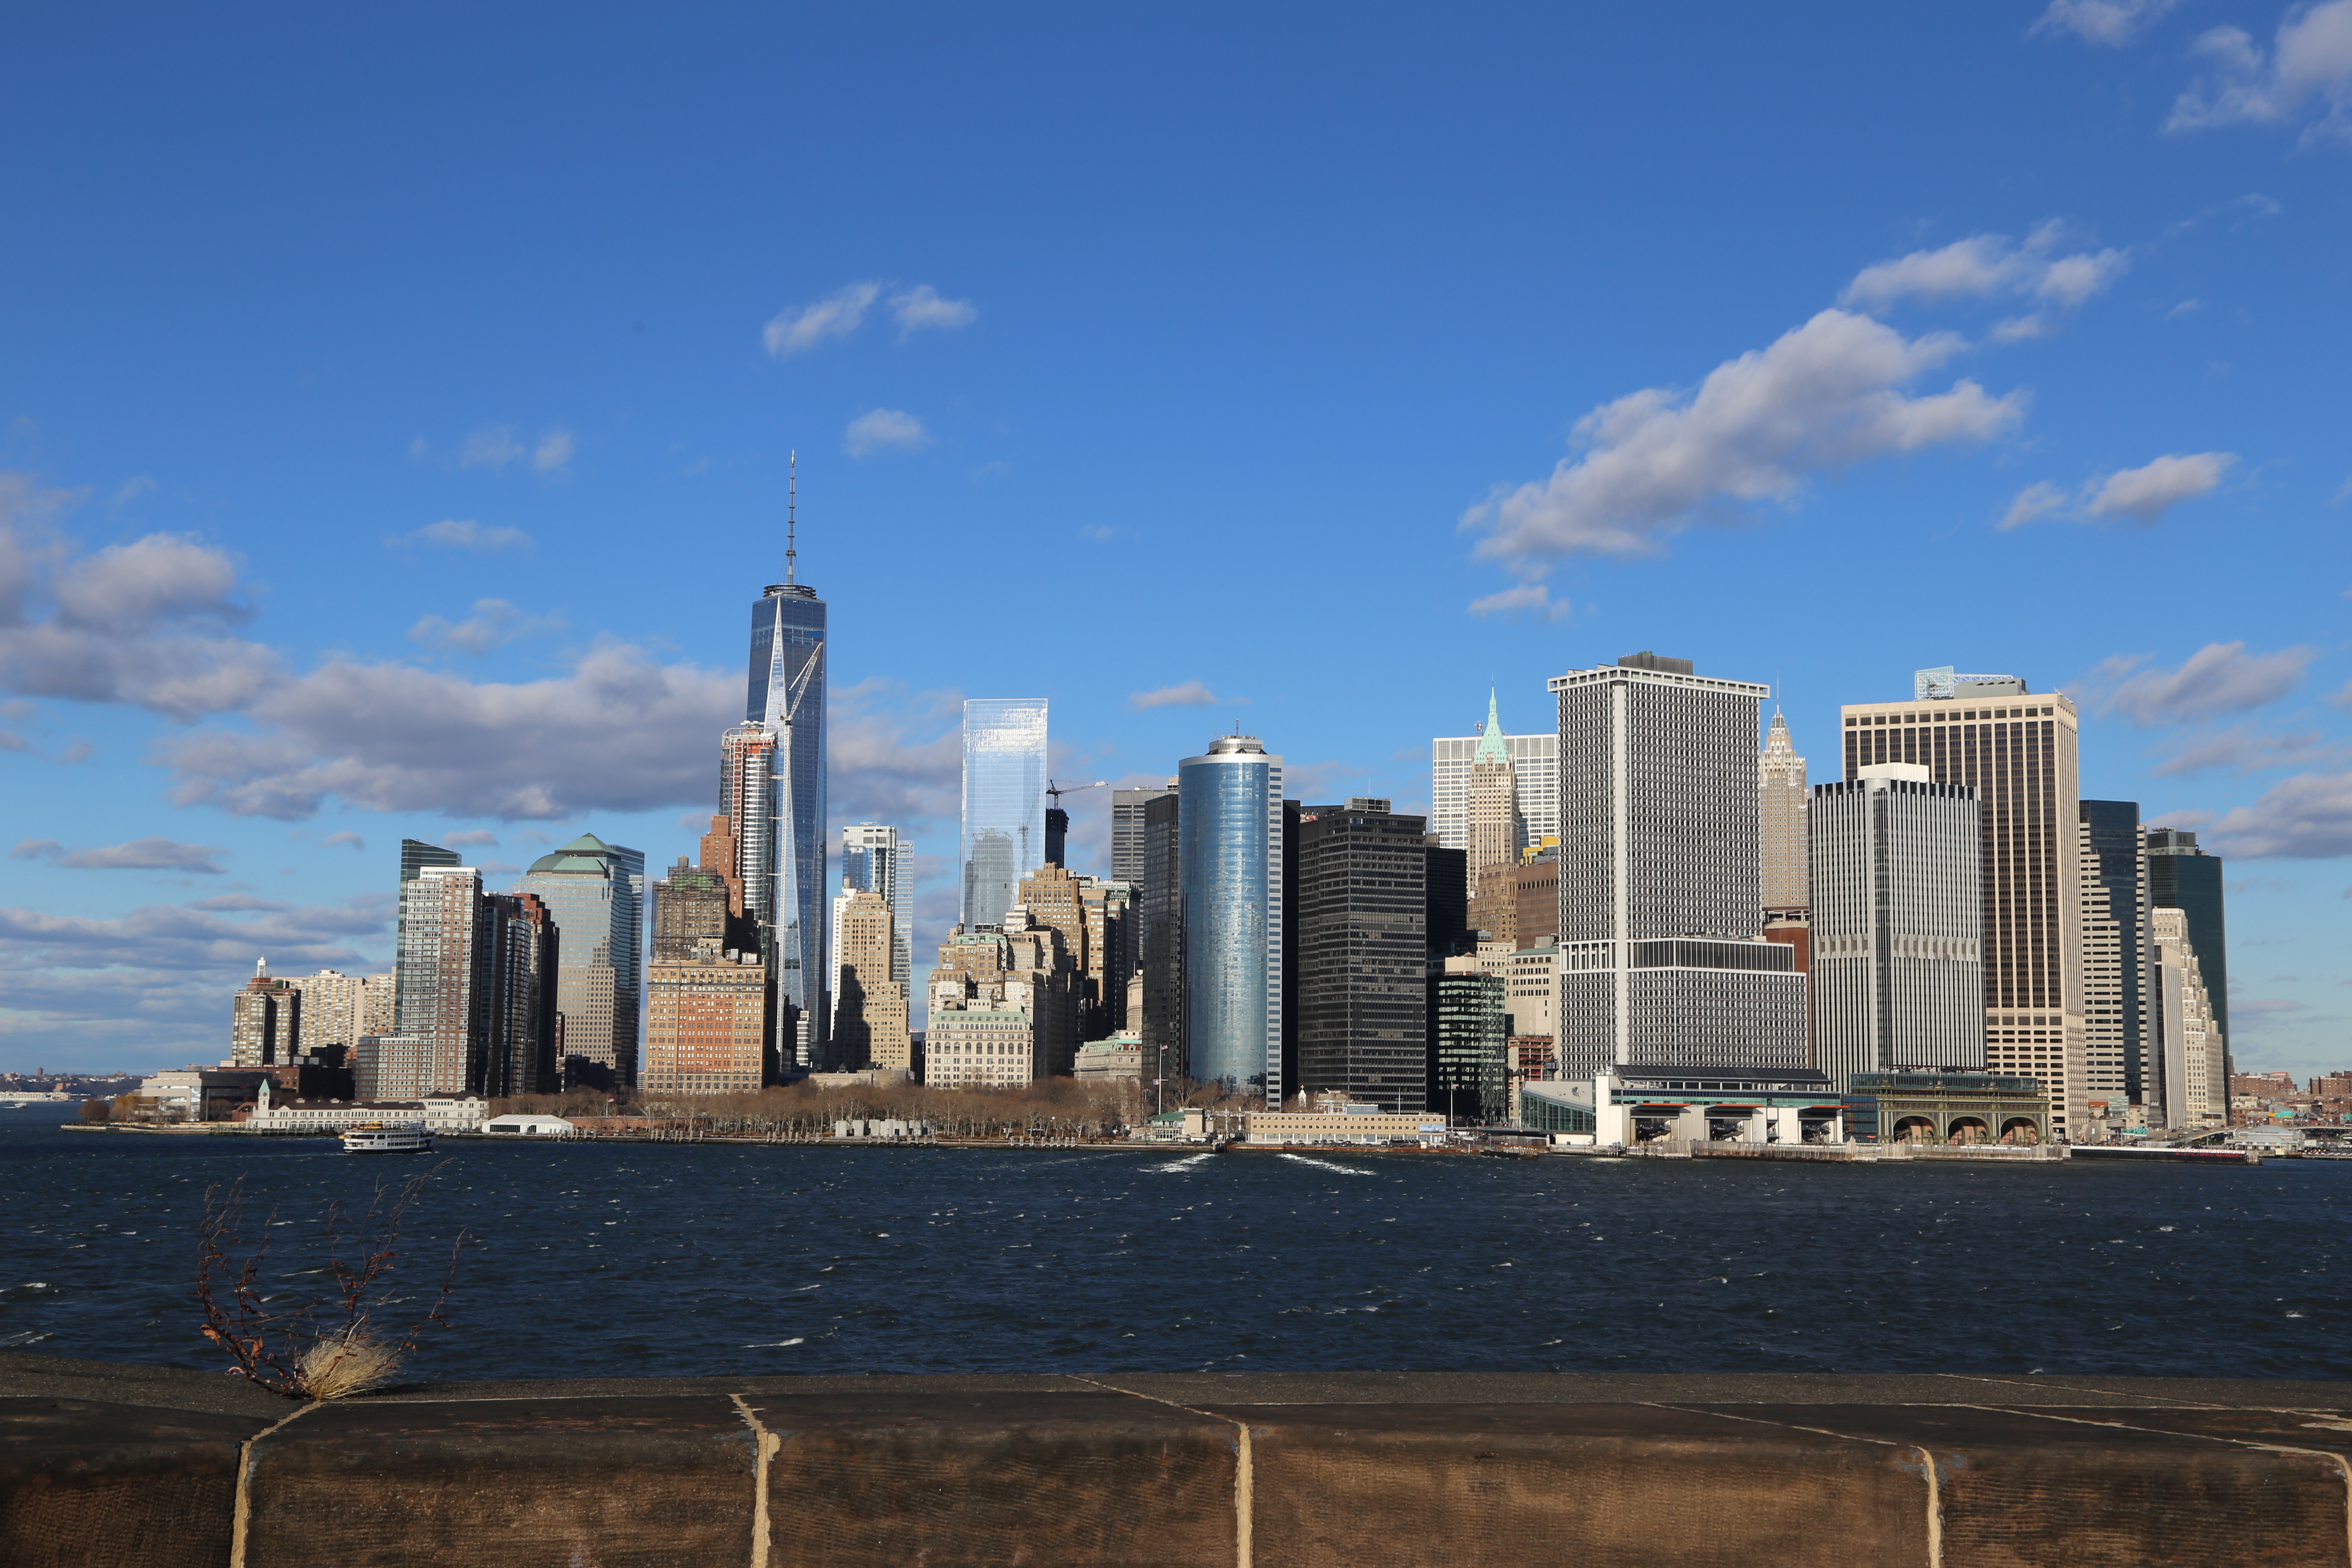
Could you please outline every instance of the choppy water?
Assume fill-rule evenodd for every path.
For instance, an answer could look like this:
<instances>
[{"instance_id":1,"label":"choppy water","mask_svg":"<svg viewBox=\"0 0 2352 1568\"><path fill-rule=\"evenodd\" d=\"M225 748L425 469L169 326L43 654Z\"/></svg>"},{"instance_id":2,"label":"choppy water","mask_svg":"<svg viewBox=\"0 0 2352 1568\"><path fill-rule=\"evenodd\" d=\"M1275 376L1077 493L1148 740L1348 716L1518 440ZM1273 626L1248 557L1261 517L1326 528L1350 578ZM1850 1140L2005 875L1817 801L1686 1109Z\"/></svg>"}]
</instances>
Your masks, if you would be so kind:
<instances>
[{"instance_id":1,"label":"choppy water","mask_svg":"<svg viewBox=\"0 0 2352 1568\"><path fill-rule=\"evenodd\" d=\"M803 1372L1496 1368L1600 1371L1962 1371L2352 1377L2344 1273L2352 1165L2279 1161L2254 1169L2124 1165L1871 1167L1739 1162L1543 1160L510 1143L453 1142L404 1240L420 1287L458 1229L469 1236L450 1329L429 1339L418 1372L443 1377ZM329 1196L364 1204L376 1182L422 1162L345 1157L331 1141L142 1137L60 1131L45 1108L0 1111L0 1348L210 1367L219 1357L196 1335L191 1300L194 1220L205 1187L244 1176L257 1221L276 1208L270 1274L290 1289L317 1284L317 1217Z\"/></svg>"}]
</instances>

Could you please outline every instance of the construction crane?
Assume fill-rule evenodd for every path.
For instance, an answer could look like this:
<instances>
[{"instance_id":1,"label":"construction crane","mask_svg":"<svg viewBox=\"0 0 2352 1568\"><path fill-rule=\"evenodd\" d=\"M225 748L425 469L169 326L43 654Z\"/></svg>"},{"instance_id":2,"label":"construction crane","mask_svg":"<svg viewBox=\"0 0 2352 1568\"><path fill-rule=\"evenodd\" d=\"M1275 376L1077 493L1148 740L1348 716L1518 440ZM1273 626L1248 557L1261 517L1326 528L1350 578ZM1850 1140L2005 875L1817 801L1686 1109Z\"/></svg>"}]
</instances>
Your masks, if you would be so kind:
<instances>
[{"instance_id":1,"label":"construction crane","mask_svg":"<svg viewBox=\"0 0 2352 1568\"><path fill-rule=\"evenodd\" d=\"M1050 778L1045 792L1055 806L1058 808L1061 796L1073 793L1078 793L1093 788L1107 787L1107 781L1095 781L1089 784L1068 786L1058 786Z\"/></svg>"}]
</instances>

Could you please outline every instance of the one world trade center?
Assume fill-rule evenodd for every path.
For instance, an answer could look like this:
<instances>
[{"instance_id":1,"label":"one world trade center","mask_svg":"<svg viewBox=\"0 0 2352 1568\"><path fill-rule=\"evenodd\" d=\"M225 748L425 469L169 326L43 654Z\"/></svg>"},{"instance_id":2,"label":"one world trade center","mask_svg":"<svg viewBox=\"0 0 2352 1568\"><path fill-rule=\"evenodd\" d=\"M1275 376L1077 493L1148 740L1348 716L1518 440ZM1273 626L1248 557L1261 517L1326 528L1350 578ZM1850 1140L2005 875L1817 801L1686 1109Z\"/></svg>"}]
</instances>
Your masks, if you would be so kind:
<instances>
[{"instance_id":1,"label":"one world trade center","mask_svg":"<svg viewBox=\"0 0 2352 1568\"><path fill-rule=\"evenodd\" d=\"M814 589L796 581L796 522L789 512L785 582L769 585L753 606L745 724L735 733L751 743L739 749L745 763L763 756L765 780L730 780L743 813L747 913L756 913L775 993L775 1060L782 1071L821 1065L830 1012L826 945L825 677L826 605Z\"/></svg>"}]
</instances>

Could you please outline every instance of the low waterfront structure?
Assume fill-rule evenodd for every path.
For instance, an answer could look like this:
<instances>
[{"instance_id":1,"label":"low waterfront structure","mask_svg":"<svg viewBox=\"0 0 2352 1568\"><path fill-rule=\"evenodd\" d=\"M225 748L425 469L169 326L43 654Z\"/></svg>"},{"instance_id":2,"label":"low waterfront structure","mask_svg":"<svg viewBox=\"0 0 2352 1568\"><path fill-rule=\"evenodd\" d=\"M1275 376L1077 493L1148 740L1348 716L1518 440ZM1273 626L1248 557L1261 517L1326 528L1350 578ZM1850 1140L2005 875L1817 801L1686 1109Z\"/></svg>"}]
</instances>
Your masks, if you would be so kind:
<instances>
[{"instance_id":1,"label":"low waterfront structure","mask_svg":"<svg viewBox=\"0 0 2352 1568\"><path fill-rule=\"evenodd\" d=\"M2041 1081L2031 1078L1973 1072L1856 1072L1849 1077L1849 1123L1855 1137L1887 1142L1968 1143L1989 1142L2037 1144L2050 1141L2050 1100Z\"/></svg>"},{"instance_id":2,"label":"low waterfront structure","mask_svg":"<svg viewBox=\"0 0 2352 1568\"><path fill-rule=\"evenodd\" d=\"M1601 1072L1590 1080L1536 1080L1520 1085L1520 1126L1607 1146L1676 1141L1762 1145L1846 1142L1849 1139L1846 1101L1822 1073L1807 1068L1774 1068L1752 1074L1683 1067L1627 1066Z\"/></svg>"},{"instance_id":3,"label":"low waterfront structure","mask_svg":"<svg viewBox=\"0 0 2352 1568\"><path fill-rule=\"evenodd\" d=\"M971 1008L933 1012L927 1040L925 1082L932 1086L961 1088L1015 1088L1026 1086L1036 1077L1036 1034L1028 1011L1010 1008Z\"/></svg>"},{"instance_id":4,"label":"low waterfront structure","mask_svg":"<svg viewBox=\"0 0 2352 1568\"><path fill-rule=\"evenodd\" d=\"M575 1131L573 1122L553 1115L511 1113L494 1118L483 1124L481 1131L490 1134L533 1136L561 1136Z\"/></svg>"},{"instance_id":5,"label":"low waterfront structure","mask_svg":"<svg viewBox=\"0 0 2352 1568\"><path fill-rule=\"evenodd\" d=\"M1140 1079L1142 1064L1142 1044L1139 1033L1129 1030L1118 1032L1105 1039L1087 1043L1080 1047L1074 1065L1074 1077L1080 1080Z\"/></svg>"},{"instance_id":6,"label":"low waterfront structure","mask_svg":"<svg viewBox=\"0 0 2352 1568\"><path fill-rule=\"evenodd\" d=\"M376 1122L394 1123L421 1122L435 1132L472 1132L481 1130L488 1118L488 1104L480 1096L426 1096L412 1100L274 1100L267 1079L257 1089L254 1109L243 1123L250 1130L281 1131L328 1131Z\"/></svg>"},{"instance_id":7,"label":"low waterfront structure","mask_svg":"<svg viewBox=\"0 0 2352 1568\"><path fill-rule=\"evenodd\" d=\"M1444 1137L1448 1126L1443 1115L1389 1113L1370 1105L1356 1105L1336 1111L1282 1111L1249 1113L1244 1120L1244 1141L1252 1144L1328 1144L1376 1145L1425 1142Z\"/></svg>"}]
</instances>

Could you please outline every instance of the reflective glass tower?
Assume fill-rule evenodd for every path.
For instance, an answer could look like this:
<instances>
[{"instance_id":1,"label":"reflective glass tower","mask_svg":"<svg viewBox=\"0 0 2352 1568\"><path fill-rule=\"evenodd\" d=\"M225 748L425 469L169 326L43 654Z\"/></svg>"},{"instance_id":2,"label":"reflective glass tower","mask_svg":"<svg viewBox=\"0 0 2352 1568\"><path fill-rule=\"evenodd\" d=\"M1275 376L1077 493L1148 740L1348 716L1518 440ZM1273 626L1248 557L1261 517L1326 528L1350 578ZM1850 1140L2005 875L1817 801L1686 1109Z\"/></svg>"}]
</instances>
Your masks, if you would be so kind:
<instances>
[{"instance_id":1,"label":"reflective glass tower","mask_svg":"<svg viewBox=\"0 0 2352 1568\"><path fill-rule=\"evenodd\" d=\"M1283 761L1251 736L1217 737L1205 755L1183 760L1179 769L1178 808L1185 973L1183 1010L1189 1075L1200 1082L1223 1081L1232 1091L1264 1091L1270 1105L1281 1102L1284 910Z\"/></svg>"},{"instance_id":2,"label":"reflective glass tower","mask_svg":"<svg viewBox=\"0 0 2352 1568\"><path fill-rule=\"evenodd\" d=\"M1046 699L969 699L964 705L961 836L960 859L962 871L961 923L966 927L1001 924L1019 882L1044 864L1048 702Z\"/></svg>"},{"instance_id":3,"label":"reflective glass tower","mask_svg":"<svg viewBox=\"0 0 2352 1568\"><path fill-rule=\"evenodd\" d=\"M564 1057L580 1058L591 1082L635 1083L638 1067L645 884L643 852L608 844L586 833L534 861L520 879L516 891L537 896L558 931L555 1010L561 1015ZM404 1033L409 1024L404 1005Z\"/></svg>"},{"instance_id":4,"label":"reflective glass tower","mask_svg":"<svg viewBox=\"0 0 2352 1568\"><path fill-rule=\"evenodd\" d=\"M894 923L889 980L904 984L911 983L911 911L907 899L912 885L902 878L902 848L898 828L888 825L856 824L842 828L842 882L843 889L872 891L883 896ZM839 936L834 936L836 966L843 961L839 952Z\"/></svg>"},{"instance_id":5,"label":"reflective glass tower","mask_svg":"<svg viewBox=\"0 0 2352 1568\"><path fill-rule=\"evenodd\" d=\"M826 606L812 587L796 583L795 522L789 514L785 582L769 585L753 607L745 725L759 725L773 737L765 830L768 855L762 876L771 893L757 900L762 940L778 1001L775 1043L779 1067L811 1066L826 1027L828 853L824 839L826 762L824 737Z\"/></svg>"}]
</instances>

